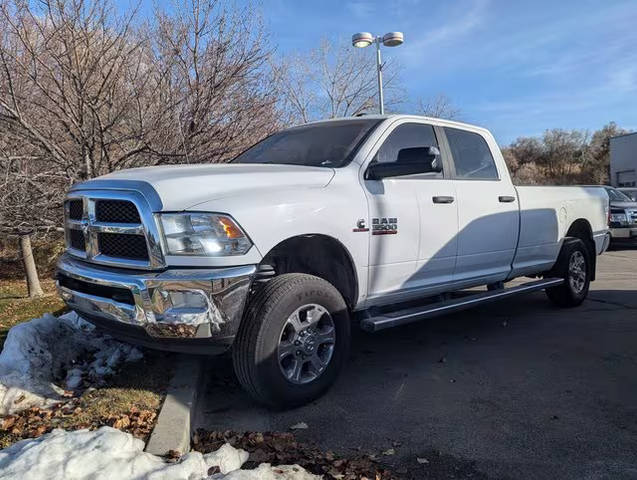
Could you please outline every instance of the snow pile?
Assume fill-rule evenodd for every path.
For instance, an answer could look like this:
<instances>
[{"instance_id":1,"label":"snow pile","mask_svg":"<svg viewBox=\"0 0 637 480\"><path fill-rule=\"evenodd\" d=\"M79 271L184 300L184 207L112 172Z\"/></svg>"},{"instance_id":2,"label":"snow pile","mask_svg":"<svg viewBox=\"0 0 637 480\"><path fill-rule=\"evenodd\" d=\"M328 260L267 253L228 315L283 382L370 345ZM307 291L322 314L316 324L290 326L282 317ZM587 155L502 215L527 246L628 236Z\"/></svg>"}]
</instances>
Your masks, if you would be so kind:
<instances>
[{"instance_id":1,"label":"snow pile","mask_svg":"<svg viewBox=\"0 0 637 480\"><path fill-rule=\"evenodd\" d=\"M0 415L6 415L33 406L46 406L60 399L65 389L72 390L77 389L87 380L94 383L106 375L114 373L114 369L120 362L140 360L142 353L134 347L124 344L96 331L94 326L83 320L74 313L69 313L56 318L49 314L15 326L10 329L0 356ZM84 357L87 361L79 362Z\"/></svg>"},{"instance_id":2,"label":"snow pile","mask_svg":"<svg viewBox=\"0 0 637 480\"><path fill-rule=\"evenodd\" d=\"M239 470L248 457L247 451L238 450L227 444L215 452L204 455L196 451L183 455L177 463L169 463L161 458L143 451L144 443L131 435L109 427L103 427L94 431L82 430L71 432L56 430L37 439L24 440L0 451L0 478L18 478L22 480L46 480L62 478L66 480L108 480L116 478L122 480L202 480L207 478L217 480L318 480L322 477L310 474L298 466L272 467L268 464L261 464L256 470ZM209 477L208 471L221 471Z\"/></svg>"}]
</instances>

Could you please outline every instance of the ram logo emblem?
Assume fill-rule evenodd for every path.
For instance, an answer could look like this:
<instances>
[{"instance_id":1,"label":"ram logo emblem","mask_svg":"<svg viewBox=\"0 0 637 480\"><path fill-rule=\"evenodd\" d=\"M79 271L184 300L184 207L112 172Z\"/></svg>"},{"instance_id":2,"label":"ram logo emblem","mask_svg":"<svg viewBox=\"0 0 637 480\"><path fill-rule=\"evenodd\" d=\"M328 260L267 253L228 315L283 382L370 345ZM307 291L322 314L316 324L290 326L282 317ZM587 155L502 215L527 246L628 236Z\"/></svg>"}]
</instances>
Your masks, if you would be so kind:
<instances>
[{"instance_id":1,"label":"ram logo emblem","mask_svg":"<svg viewBox=\"0 0 637 480\"><path fill-rule=\"evenodd\" d=\"M382 217L378 218L372 218L372 235L379 235L398 234L398 222L397 217Z\"/></svg>"}]
</instances>

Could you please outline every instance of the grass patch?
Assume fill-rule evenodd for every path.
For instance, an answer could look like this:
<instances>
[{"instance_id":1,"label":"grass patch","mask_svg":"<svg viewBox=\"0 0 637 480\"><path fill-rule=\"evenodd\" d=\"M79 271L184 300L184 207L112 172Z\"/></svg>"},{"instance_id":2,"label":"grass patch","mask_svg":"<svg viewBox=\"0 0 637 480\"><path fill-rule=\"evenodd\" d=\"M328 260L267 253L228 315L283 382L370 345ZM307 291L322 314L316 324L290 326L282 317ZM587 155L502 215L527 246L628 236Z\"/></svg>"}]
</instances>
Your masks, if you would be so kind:
<instances>
[{"instance_id":1,"label":"grass patch","mask_svg":"<svg viewBox=\"0 0 637 480\"><path fill-rule=\"evenodd\" d=\"M54 280L50 279L42 280L41 284L45 294L42 298L29 299L26 285L23 280L10 280L5 279L0 281L0 349L2 348L8 332L10 328L18 324L31 319L40 317L46 313L50 312L56 315L64 313L66 308L63 302L57 294Z\"/></svg>"}]
</instances>

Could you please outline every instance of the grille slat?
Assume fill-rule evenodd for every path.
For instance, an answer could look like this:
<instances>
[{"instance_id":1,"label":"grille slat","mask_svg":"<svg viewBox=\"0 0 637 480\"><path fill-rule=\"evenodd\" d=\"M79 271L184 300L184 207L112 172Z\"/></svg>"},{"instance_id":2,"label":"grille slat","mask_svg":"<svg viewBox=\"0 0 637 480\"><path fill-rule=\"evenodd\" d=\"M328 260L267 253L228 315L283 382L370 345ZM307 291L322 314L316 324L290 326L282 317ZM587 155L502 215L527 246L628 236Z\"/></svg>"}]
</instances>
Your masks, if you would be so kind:
<instances>
[{"instance_id":1,"label":"grille slat","mask_svg":"<svg viewBox=\"0 0 637 480\"><path fill-rule=\"evenodd\" d=\"M98 233L99 250L102 254L113 257L117 257L136 260L149 260L148 252L145 237L139 235L110 233Z\"/></svg>"},{"instance_id":2,"label":"grille slat","mask_svg":"<svg viewBox=\"0 0 637 480\"><path fill-rule=\"evenodd\" d=\"M69 200L69 218L73 220L81 220L83 215L83 204L82 200Z\"/></svg>"},{"instance_id":3,"label":"grille slat","mask_svg":"<svg viewBox=\"0 0 637 480\"><path fill-rule=\"evenodd\" d=\"M135 304L133 295L131 291L124 288L100 285L75 279L62 274L59 274L57 279L60 285L74 291L111 299L123 303L133 305Z\"/></svg>"},{"instance_id":4,"label":"grille slat","mask_svg":"<svg viewBox=\"0 0 637 480\"><path fill-rule=\"evenodd\" d=\"M118 223L125 223L138 224L142 222L138 211L136 207L132 202L124 200L97 200L95 206L95 212L97 221L101 222Z\"/></svg>"},{"instance_id":5,"label":"grille slat","mask_svg":"<svg viewBox=\"0 0 637 480\"><path fill-rule=\"evenodd\" d=\"M69 243L71 247L78 250L85 251L85 237L83 231L75 229L71 229L69 232Z\"/></svg>"}]
</instances>

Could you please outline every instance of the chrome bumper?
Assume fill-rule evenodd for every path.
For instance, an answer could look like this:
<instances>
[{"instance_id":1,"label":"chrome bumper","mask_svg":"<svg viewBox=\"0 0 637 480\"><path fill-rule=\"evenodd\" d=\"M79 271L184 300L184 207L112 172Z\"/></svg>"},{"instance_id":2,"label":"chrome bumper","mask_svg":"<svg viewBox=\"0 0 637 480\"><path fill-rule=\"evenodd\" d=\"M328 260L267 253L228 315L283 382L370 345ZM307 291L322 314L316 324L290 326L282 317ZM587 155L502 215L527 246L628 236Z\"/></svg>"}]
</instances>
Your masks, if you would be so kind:
<instances>
[{"instance_id":1,"label":"chrome bumper","mask_svg":"<svg viewBox=\"0 0 637 480\"><path fill-rule=\"evenodd\" d=\"M633 238L637 239L637 227L614 227L610 229L611 235L613 239L633 239Z\"/></svg>"},{"instance_id":2,"label":"chrome bumper","mask_svg":"<svg viewBox=\"0 0 637 480\"><path fill-rule=\"evenodd\" d=\"M168 270L155 273L112 268L89 264L72 258L65 253L58 262L57 288L62 298L69 307L88 320L99 325L103 321L110 325L118 325L144 331L150 337L166 340L171 339L222 339L227 342L232 340L238 328L252 277L257 267L253 265L213 269L190 269Z\"/></svg>"}]
</instances>

